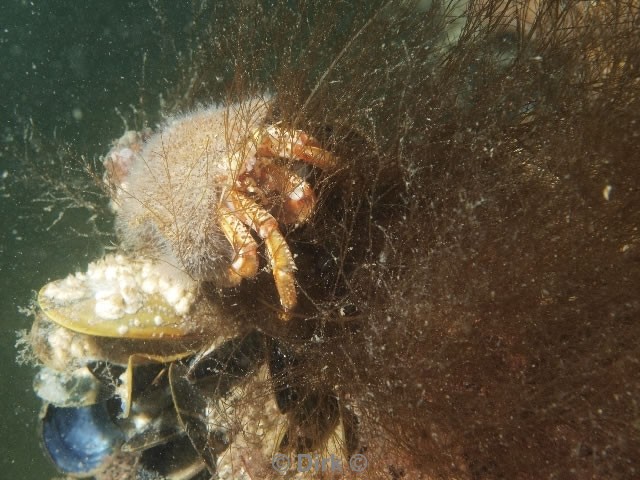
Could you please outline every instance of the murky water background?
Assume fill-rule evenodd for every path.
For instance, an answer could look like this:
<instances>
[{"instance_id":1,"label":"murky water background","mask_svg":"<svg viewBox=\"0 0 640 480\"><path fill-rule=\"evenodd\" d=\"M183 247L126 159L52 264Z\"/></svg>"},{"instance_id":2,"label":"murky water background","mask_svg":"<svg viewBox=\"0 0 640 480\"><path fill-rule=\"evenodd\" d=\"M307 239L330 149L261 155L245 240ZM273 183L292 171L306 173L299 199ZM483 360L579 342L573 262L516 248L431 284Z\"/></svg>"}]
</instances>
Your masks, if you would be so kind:
<instances>
[{"instance_id":1,"label":"murky water background","mask_svg":"<svg viewBox=\"0 0 640 480\"><path fill-rule=\"evenodd\" d=\"M422 222L413 233L390 223L400 236L386 241L406 255L405 234L419 245L403 278L377 310L371 306L369 325L356 339L369 338L371 349L349 350L359 382L349 370L332 372L353 398L376 398L363 413L363 423L420 441L410 455L425 462L415 468L496 478L541 469L554 475L617 478L638 470L637 368L637 231L628 226L638 217L637 168L631 160L637 153L637 111L626 105L637 105L637 8L631 22L615 13L604 31L577 31L581 40L594 38L608 48L589 50L584 58L569 36L565 60L563 34L548 36L560 46L541 49L546 57L525 55L507 77L498 61L513 54L515 36L501 35L470 44L494 64L485 71L473 50L457 50L445 73L430 70L441 58L430 52L444 40L439 28L416 16L417 28L387 19L383 8L370 16L352 10L335 21L321 11L318 22L326 31L315 32L286 9L297 2L264 0L249 22L224 13L234 2L207 2L200 15L217 29L203 34L215 49L202 49L194 55L199 62L183 104L214 99L223 85L234 85L234 67L267 84L263 77L294 87L282 91L293 106L330 72L314 100L331 99L352 131L395 161L425 211L406 209ZM57 475L40 450L37 428L40 402L32 391L33 368L16 363L17 332L30 328L29 308L39 288L99 258L113 241L103 196L86 185L85 166L95 164L125 129L156 124L161 105L193 73L180 68L189 62L189 40L201 34L183 2L69 2L6 0L0 3L0 226L1 364L0 479L48 479ZM611 64L619 70L607 77L591 56L608 63L609 49L628 61ZM605 82L583 85L594 91L576 89L574 81L592 76ZM389 390L390 383L408 388L406 398ZM332 354L313 358L318 367L334 358ZM406 33L405 38L385 27L386 20ZM447 20L450 33L460 32L455 20ZM621 97L599 97L600 87ZM403 309L404 301L416 301L420 308ZM233 59L218 53L227 50L237 51ZM613 25L621 28L620 36L611 35ZM217 36L220 27L235 34ZM268 76L275 68L283 68L281 75ZM268 9L280 5L280 17ZM211 79L205 88L195 80ZM378 37L394 41L377 45Z\"/></svg>"},{"instance_id":2,"label":"murky water background","mask_svg":"<svg viewBox=\"0 0 640 480\"><path fill-rule=\"evenodd\" d=\"M59 208L50 208L66 194L45 181L46 177L72 182L81 175L73 165L79 165L83 158L95 160L108 149L109 142L120 135L125 127L121 117L129 122L136 121L131 105L139 105L142 97L149 103L148 113L157 111L157 91L171 81L171 68L163 69L162 78L154 71L159 65L162 47L159 17L146 2L30 2L9 0L0 4L0 56L2 63L0 74L0 295L3 314L0 338L0 397L4 415L0 423L0 478L44 480L56 474L40 451L37 430L37 413L40 405L31 388L33 373L31 368L16 364L16 332L29 327L31 319L20 312L34 299L37 289L51 279L64 276L71 270L83 268L89 260L98 256L110 237L95 234L103 227L93 211L81 208L65 210L61 218ZM163 24L163 32L184 28L182 13L176 11L169 21ZM65 157L65 170L61 171L59 156ZM34 169L44 177L36 180ZM163 58L164 66L170 65L170 59Z\"/></svg>"}]
</instances>

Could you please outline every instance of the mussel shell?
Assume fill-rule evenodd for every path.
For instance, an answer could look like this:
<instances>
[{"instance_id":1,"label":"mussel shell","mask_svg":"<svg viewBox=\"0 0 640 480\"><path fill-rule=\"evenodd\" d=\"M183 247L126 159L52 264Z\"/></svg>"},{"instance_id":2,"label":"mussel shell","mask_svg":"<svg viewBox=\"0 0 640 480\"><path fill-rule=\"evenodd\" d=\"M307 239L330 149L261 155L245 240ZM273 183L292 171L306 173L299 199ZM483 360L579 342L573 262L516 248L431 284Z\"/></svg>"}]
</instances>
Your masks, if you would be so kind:
<instances>
[{"instance_id":1,"label":"mussel shell","mask_svg":"<svg viewBox=\"0 0 640 480\"><path fill-rule=\"evenodd\" d=\"M230 339L203 351L187 362L173 362L169 368L169 383L174 404L180 424L212 475L217 475L220 459L234 441L234 433L237 429L233 419L237 420L236 409L244 397L245 387L250 380L264 371L265 340L264 335L256 330L252 330L248 334ZM250 418L249 422L254 426L259 423ZM246 426L247 431L253 427Z\"/></svg>"},{"instance_id":2,"label":"mussel shell","mask_svg":"<svg viewBox=\"0 0 640 480\"><path fill-rule=\"evenodd\" d=\"M75 332L102 337L149 339L171 337L183 337L199 332L200 326L188 315L195 300L197 284L180 270L145 259L131 258L121 255L109 255L89 265L86 273L77 273L64 279L51 282L43 287L38 294L38 304L47 317L58 324Z\"/></svg>"},{"instance_id":3,"label":"mussel shell","mask_svg":"<svg viewBox=\"0 0 640 480\"><path fill-rule=\"evenodd\" d=\"M229 444L226 429L221 425L212 431L211 427L213 423L206 413L211 410L209 396L198 385L191 382L187 379L187 367L176 362L171 365L169 371L169 377L173 399L179 421L189 437L194 448L204 461L207 467L212 474L216 473L218 455L228 448Z\"/></svg>"},{"instance_id":4,"label":"mussel shell","mask_svg":"<svg viewBox=\"0 0 640 480\"><path fill-rule=\"evenodd\" d=\"M149 435L158 425L148 425L146 431L138 437L125 442L122 425L116 425L109 414L106 401L86 407L63 408L50 405L45 406L42 422L42 442L45 450L59 471L68 476L82 478L93 476L97 478L112 478L113 472L126 472L138 478L161 478L169 480L191 480L209 478L205 464L183 432L172 432L165 436L160 430L154 435ZM126 424L128 431L135 427L135 421L117 422ZM169 425L175 421L168 420Z\"/></svg>"},{"instance_id":5,"label":"mussel shell","mask_svg":"<svg viewBox=\"0 0 640 480\"><path fill-rule=\"evenodd\" d=\"M187 437L183 435L184 436L176 437L169 441L144 451L141 457L141 465L145 470L168 480L198 480L210 479L211 477L203 461L198 454Z\"/></svg>"},{"instance_id":6,"label":"mussel shell","mask_svg":"<svg viewBox=\"0 0 640 480\"><path fill-rule=\"evenodd\" d=\"M91 476L106 466L123 441L123 436L120 430L112 421L104 401L90 406L64 408L51 405L45 405L42 421L42 442L45 450L58 469L65 474L80 477Z\"/></svg>"},{"instance_id":7,"label":"mussel shell","mask_svg":"<svg viewBox=\"0 0 640 480\"><path fill-rule=\"evenodd\" d=\"M75 370L63 371L56 370L42 366L34 378L34 390L39 397L47 403L53 404L59 407L75 407L86 406L102 402L112 397L115 392L115 386L104 383L93 375L93 374L86 366Z\"/></svg>"},{"instance_id":8,"label":"mussel shell","mask_svg":"<svg viewBox=\"0 0 640 480\"><path fill-rule=\"evenodd\" d=\"M113 338L82 334L61 326L40 312L36 317L29 337L31 350L41 363L55 370L66 371L70 369L75 369L99 362L106 362L111 365L127 367L132 356L141 356L145 355L156 358L165 358L169 361L176 356L184 356L202 347L208 340L207 336L199 337L169 338L151 340L123 338ZM157 359L148 361L156 363Z\"/></svg>"}]
</instances>

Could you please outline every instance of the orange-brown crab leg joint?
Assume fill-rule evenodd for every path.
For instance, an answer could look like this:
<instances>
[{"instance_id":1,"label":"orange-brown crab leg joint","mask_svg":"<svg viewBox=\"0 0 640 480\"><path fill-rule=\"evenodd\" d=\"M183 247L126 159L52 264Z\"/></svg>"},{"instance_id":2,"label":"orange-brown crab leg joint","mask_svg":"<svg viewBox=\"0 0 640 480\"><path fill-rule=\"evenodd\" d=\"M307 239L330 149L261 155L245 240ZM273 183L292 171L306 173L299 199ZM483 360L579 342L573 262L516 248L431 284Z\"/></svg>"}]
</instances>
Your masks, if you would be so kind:
<instances>
[{"instance_id":1,"label":"orange-brown crab leg joint","mask_svg":"<svg viewBox=\"0 0 640 480\"><path fill-rule=\"evenodd\" d=\"M219 224L228 241L232 245L235 255L228 272L228 278L230 285L234 286L239 284L243 278L253 278L257 273L258 269L257 244L250 234L249 230L243 224L227 207L221 205L220 210Z\"/></svg>"},{"instance_id":2,"label":"orange-brown crab leg joint","mask_svg":"<svg viewBox=\"0 0 640 480\"><path fill-rule=\"evenodd\" d=\"M279 229L277 220L272 215L249 198L238 192L234 191L229 193L228 200L232 214L254 231L264 240L269 257L276 286L284 312L290 311L294 308L297 302L294 273L296 269L293 257L284 237Z\"/></svg>"},{"instance_id":3,"label":"orange-brown crab leg joint","mask_svg":"<svg viewBox=\"0 0 640 480\"><path fill-rule=\"evenodd\" d=\"M301 130L295 130L291 131L275 126L270 126L259 140L257 154L259 155L269 157L279 156L304 161L304 162L318 167L324 170L334 170L337 166L337 159L333 154L322 148L317 140Z\"/></svg>"}]
</instances>

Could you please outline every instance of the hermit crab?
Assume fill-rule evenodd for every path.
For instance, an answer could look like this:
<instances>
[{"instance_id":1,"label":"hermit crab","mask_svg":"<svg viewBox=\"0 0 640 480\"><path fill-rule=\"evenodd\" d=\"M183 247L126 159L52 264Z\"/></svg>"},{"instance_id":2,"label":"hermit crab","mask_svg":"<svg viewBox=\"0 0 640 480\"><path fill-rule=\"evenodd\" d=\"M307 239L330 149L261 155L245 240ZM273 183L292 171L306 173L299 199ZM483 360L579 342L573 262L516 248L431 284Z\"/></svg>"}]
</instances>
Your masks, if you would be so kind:
<instances>
[{"instance_id":1,"label":"hermit crab","mask_svg":"<svg viewBox=\"0 0 640 480\"><path fill-rule=\"evenodd\" d=\"M280 124L264 124L270 106L266 101L254 99L226 107L208 107L172 119L154 135L147 132L127 132L116 144L105 158L106 180L112 187L113 204L117 214L117 229L124 247L178 268L197 281L209 281L221 286L236 286L244 279L256 276L258 269L258 247L253 233L264 242L283 311L289 312L296 306L297 298L294 273L296 268L292 254L278 223L297 224L305 222L313 212L316 201L312 188L291 165L293 160L325 170L336 168L337 158L304 131L286 128Z\"/></svg>"}]
</instances>

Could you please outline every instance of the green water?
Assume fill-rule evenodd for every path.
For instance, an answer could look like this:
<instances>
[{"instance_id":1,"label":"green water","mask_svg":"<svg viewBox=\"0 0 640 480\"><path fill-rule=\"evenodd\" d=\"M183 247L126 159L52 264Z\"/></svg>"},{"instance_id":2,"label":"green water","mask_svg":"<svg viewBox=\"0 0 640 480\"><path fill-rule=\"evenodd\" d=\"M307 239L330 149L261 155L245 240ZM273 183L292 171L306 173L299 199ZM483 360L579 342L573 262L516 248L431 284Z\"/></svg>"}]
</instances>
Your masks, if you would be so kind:
<instances>
[{"instance_id":1,"label":"green water","mask_svg":"<svg viewBox=\"0 0 640 480\"><path fill-rule=\"evenodd\" d=\"M282 97L282 104L299 106L345 142L344 153L357 151L352 168L391 161L397 180L378 183L387 170L362 169L364 187L344 182L345 221L383 232L378 265L369 265L369 256L345 260L345 278L357 280L344 300L373 301L359 337L367 339L366 349L309 350L326 356L311 357L318 369L326 360L330 366L346 365L325 377L326 366L308 378L310 387L318 379L332 378L356 401L364 399L362 425L390 427L416 443L400 453L424 462L424 471L456 473L451 477L512 478L533 471L529 478L636 478L640 444L637 398L638 305L638 154L637 10L630 22L620 11L607 20L611 28L576 29L576 41L561 32L542 38L545 48L533 41L511 68L502 64L516 52L508 34L449 41L461 32L456 14L440 26L438 17L420 17L412 11L393 19L393 7L403 2L294 2L289 0L172 2L0 0L0 479L49 480L57 475L38 445L38 401L32 389L33 368L16 362L18 332L29 329L32 319L26 312L47 282L84 268L115 242L105 198L82 169L98 164L112 141L128 129L155 126L163 106L186 108L199 102L219 101L224 88L266 88ZM580 45L609 46L623 60L607 83ZM364 231L327 240L328 248L366 245ZM386 278L388 253L403 262L406 278ZM387 217L390 206L417 219L411 231ZM384 459L385 475L403 472L402 459ZM366 259L371 278L359 272L358 258ZM608 5L606 2L549 2L558 4ZM254 6L249 18L233 6ZM361 220L356 208L377 214ZM331 214L319 225L333 226ZM452 4L425 0L418 5ZM379 300L372 296L389 283Z\"/></svg>"},{"instance_id":2,"label":"green water","mask_svg":"<svg viewBox=\"0 0 640 480\"><path fill-rule=\"evenodd\" d=\"M44 479L53 477L55 472L41 452L38 437L37 415L40 405L31 388L33 369L16 364L16 332L28 328L32 319L20 312L33 301L36 291L50 279L62 277L100 255L110 237L97 234L105 225L98 212L83 208L65 209L63 217L54 205L70 205L65 192L56 187L56 179L72 185L83 176L74 165L95 161L125 129L123 118L130 122L141 121L131 107L146 99L152 112L158 97L154 92L171 79L167 71L160 76L153 71L160 62L159 19L146 2L56 2L7 0L0 5L0 56L2 63L0 74L0 236L0 304L3 310L0 355L2 388L0 394L4 414L0 426L0 479ZM182 28L180 11L171 18ZM164 22L163 29L174 28L173 24Z\"/></svg>"}]
</instances>

